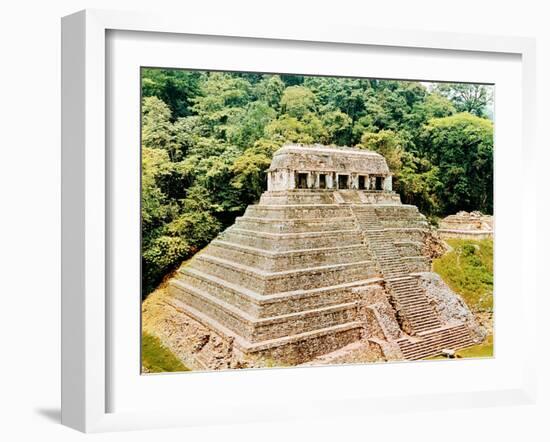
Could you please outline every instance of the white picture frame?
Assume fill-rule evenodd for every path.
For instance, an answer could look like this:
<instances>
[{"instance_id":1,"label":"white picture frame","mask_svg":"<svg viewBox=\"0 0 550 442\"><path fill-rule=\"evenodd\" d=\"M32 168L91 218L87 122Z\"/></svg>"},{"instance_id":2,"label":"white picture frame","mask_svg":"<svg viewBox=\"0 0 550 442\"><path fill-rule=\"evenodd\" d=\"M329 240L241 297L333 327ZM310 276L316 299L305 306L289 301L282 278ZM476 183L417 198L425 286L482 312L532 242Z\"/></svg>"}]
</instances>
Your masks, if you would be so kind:
<instances>
[{"instance_id":1,"label":"white picture frame","mask_svg":"<svg viewBox=\"0 0 550 442\"><path fill-rule=\"evenodd\" d=\"M311 44L336 44L340 48L374 47L380 50L398 48L404 52L422 49L436 53L468 53L482 59L485 54L500 54L518 57L521 71L521 126L518 130L521 156L521 184L517 189L517 197L521 199L522 209L515 221L521 222L517 247L522 275L527 275L527 257L536 255L535 219L536 193L528 187L528 178L534 175L535 44L532 39L398 30L393 31L340 26L320 27L313 24L298 28L282 23L218 23L198 18L185 22L177 17L95 10L86 10L63 18L62 25L62 367L62 423L85 432L207 424L214 419L218 422L248 422L299 417L367 414L374 410L394 411L494 405L506 403L533 403L535 395L534 338L536 325L525 316L520 317L525 345L521 369L508 384L492 388L455 391L428 391L424 394L401 394L394 392L374 398L360 391L353 397L333 395L326 398L312 398L307 407L297 401L290 404L247 402L247 393L220 403L188 410L171 405L165 409L113 410L108 398L112 389L113 356L109 329L117 319L111 311L108 297L110 250L108 246L116 229L110 229L114 200L110 195L107 121L110 117L107 106L110 76L106 76L109 55L107 35L113 32L137 32L158 37L212 36L219 39L232 38L254 41L282 42L286 45ZM524 276L518 282L521 292L518 311L536 303L535 281ZM231 376L231 383L264 382L269 370L241 372L237 374L214 373L209 376ZM150 386L177 382L177 376L164 376L165 382L158 375ZM361 365L346 370L346 378L361 376ZM278 382L289 382L291 370L275 370L283 373ZM323 372L328 380L342 367L331 367ZM203 385L203 379L193 374L188 381ZM477 369L474 363L462 367L466 372ZM446 369L432 364L431 373ZM496 254L504 253L497 240ZM404 367L391 366L396 373Z\"/></svg>"}]
</instances>

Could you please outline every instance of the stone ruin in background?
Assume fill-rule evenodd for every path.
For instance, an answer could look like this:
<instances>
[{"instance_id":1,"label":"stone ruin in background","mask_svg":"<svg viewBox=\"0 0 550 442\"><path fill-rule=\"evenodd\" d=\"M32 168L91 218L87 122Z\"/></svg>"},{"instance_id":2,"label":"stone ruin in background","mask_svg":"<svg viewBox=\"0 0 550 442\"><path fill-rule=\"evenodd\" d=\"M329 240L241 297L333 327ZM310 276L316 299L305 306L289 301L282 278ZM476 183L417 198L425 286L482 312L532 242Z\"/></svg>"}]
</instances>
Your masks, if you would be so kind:
<instances>
[{"instance_id":1,"label":"stone ruin in background","mask_svg":"<svg viewBox=\"0 0 550 442\"><path fill-rule=\"evenodd\" d=\"M447 239L451 238L466 239L472 239L479 240L493 237L493 217L490 215L485 215L477 211L469 212L461 211L454 215L450 215L440 221L438 232L442 238Z\"/></svg>"},{"instance_id":2,"label":"stone ruin in background","mask_svg":"<svg viewBox=\"0 0 550 442\"><path fill-rule=\"evenodd\" d=\"M428 228L425 218L415 206L401 204L399 195L392 190L392 176L382 155L366 150L320 146L285 145L275 153L268 174L268 190L262 194L259 203L249 206L243 216L179 269L175 277L170 280L167 307L171 309L170 316L155 333L192 369L218 369L302 364L356 342L361 342L378 355L380 360L419 359L468 346L481 339L471 313L460 298L445 286L452 300L428 296L425 275L433 279L429 260L423 256L422 250Z\"/></svg>"}]
</instances>

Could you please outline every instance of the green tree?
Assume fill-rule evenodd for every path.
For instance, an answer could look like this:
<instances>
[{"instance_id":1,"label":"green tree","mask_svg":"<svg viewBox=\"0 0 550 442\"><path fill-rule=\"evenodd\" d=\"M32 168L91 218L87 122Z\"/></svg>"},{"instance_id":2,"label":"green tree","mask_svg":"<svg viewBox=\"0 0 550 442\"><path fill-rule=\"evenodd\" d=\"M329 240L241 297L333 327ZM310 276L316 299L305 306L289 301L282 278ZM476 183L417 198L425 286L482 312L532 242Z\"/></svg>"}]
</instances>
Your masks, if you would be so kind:
<instances>
[{"instance_id":1,"label":"green tree","mask_svg":"<svg viewBox=\"0 0 550 442\"><path fill-rule=\"evenodd\" d=\"M174 141L174 129L171 120L171 112L169 107L160 99L156 97L145 97L142 103L142 143L145 147L162 149L166 150L173 160L176 154L177 146Z\"/></svg>"},{"instance_id":2,"label":"green tree","mask_svg":"<svg viewBox=\"0 0 550 442\"><path fill-rule=\"evenodd\" d=\"M460 113L448 117L431 119L425 127L422 137L424 153L431 163L439 168L439 178L442 184L438 195L444 213L454 213L460 210L479 210L489 214L493 212L493 126L491 121L466 113Z\"/></svg>"},{"instance_id":3,"label":"green tree","mask_svg":"<svg viewBox=\"0 0 550 442\"><path fill-rule=\"evenodd\" d=\"M315 111L316 107L316 99L314 93L309 88L302 86L290 86L285 89L281 99L281 108L283 113L300 120L307 114Z\"/></svg>"},{"instance_id":4,"label":"green tree","mask_svg":"<svg viewBox=\"0 0 550 442\"><path fill-rule=\"evenodd\" d=\"M320 121L326 133L326 135L321 141L327 144L345 145L349 145L351 141L351 136L352 120L350 116L339 110L331 110L333 111L324 112L321 116Z\"/></svg>"},{"instance_id":5,"label":"green tree","mask_svg":"<svg viewBox=\"0 0 550 442\"><path fill-rule=\"evenodd\" d=\"M243 114L235 115L228 121L227 137L228 141L240 147L244 148L252 146L255 141L263 137L265 133L265 129L268 123L274 119L276 115L276 111L263 101L254 101L247 105Z\"/></svg>"},{"instance_id":6,"label":"green tree","mask_svg":"<svg viewBox=\"0 0 550 442\"><path fill-rule=\"evenodd\" d=\"M439 169L431 164L428 160L416 157L411 153L404 150L404 142L401 135L389 130L383 130L377 133L363 133L361 147L377 152L384 156L393 175L393 187L400 195L404 203L417 205L423 213L430 214L437 213L440 209L437 193L442 185L439 179Z\"/></svg>"},{"instance_id":7,"label":"green tree","mask_svg":"<svg viewBox=\"0 0 550 442\"><path fill-rule=\"evenodd\" d=\"M249 149L233 163L232 170L234 177L230 183L233 187L241 191L243 201L246 205L253 202L256 202L261 194L267 187L266 171L270 164L271 158L263 153L259 152L254 149Z\"/></svg>"},{"instance_id":8,"label":"green tree","mask_svg":"<svg viewBox=\"0 0 550 442\"><path fill-rule=\"evenodd\" d=\"M385 158L391 172L398 175L401 170L403 153L402 141L397 133L390 130L383 130L376 133L367 132L362 135L360 147L380 153Z\"/></svg>"},{"instance_id":9,"label":"green tree","mask_svg":"<svg viewBox=\"0 0 550 442\"><path fill-rule=\"evenodd\" d=\"M441 83L436 87L436 91L450 100L459 112L468 112L479 117L487 116L488 112L488 108L492 103L492 95L491 91L487 86L478 84L456 83Z\"/></svg>"},{"instance_id":10,"label":"green tree","mask_svg":"<svg viewBox=\"0 0 550 442\"><path fill-rule=\"evenodd\" d=\"M322 106L326 106L329 109L336 109L347 115L353 122L365 112L365 103L364 101L365 91L371 88L369 80L358 79L327 77L307 77L304 81L304 86L308 87L315 95Z\"/></svg>"},{"instance_id":11,"label":"green tree","mask_svg":"<svg viewBox=\"0 0 550 442\"><path fill-rule=\"evenodd\" d=\"M201 130L203 135L216 137L220 139L226 139L227 123L243 116L245 112L244 108L250 100L252 91L252 86L246 79L234 76L230 74L214 72L209 75L201 81L201 86L202 94L194 98L193 112L197 115L202 126Z\"/></svg>"},{"instance_id":12,"label":"green tree","mask_svg":"<svg viewBox=\"0 0 550 442\"><path fill-rule=\"evenodd\" d=\"M285 83L281 79L279 75L268 75L255 85L254 93L259 100L264 102L273 109L278 111L280 108L280 104L281 98L285 89Z\"/></svg>"},{"instance_id":13,"label":"green tree","mask_svg":"<svg viewBox=\"0 0 550 442\"><path fill-rule=\"evenodd\" d=\"M172 69L142 68L141 72L142 80L142 97L156 97L166 103L170 109L174 119L190 115L193 99L200 94L200 89L199 84L202 74L198 72Z\"/></svg>"}]
</instances>

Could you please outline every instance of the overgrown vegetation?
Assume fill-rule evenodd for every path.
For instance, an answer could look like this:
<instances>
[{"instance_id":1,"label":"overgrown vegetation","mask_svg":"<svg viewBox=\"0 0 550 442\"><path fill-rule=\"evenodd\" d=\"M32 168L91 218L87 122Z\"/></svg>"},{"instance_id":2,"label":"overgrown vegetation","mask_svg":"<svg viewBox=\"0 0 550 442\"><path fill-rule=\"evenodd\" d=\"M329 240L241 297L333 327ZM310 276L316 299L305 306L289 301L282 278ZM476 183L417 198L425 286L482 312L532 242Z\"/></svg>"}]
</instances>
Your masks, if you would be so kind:
<instances>
[{"instance_id":1,"label":"overgrown vegetation","mask_svg":"<svg viewBox=\"0 0 550 442\"><path fill-rule=\"evenodd\" d=\"M169 271L208 243L251 203L257 200L266 187L265 172L275 151L286 142L345 145L374 150L385 156L394 175L395 188L402 196L403 202L417 205L425 215L441 216L461 210L492 212L493 125L489 118L491 89L477 85L453 84L428 85L416 82L363 79L152 69L142 69L142 245L143 295L149 293Z\"/></svg>"},{"instance_id":2,"label":"overgrown vegetation","mask_svg":"<svg viewBox=\"0 0 550 442\"><path fill-rule=\"evenodd\" d=\"M454 249L433 262L433 268L454 291L461 295L472 311L477 312L491 312L493 307L493 239L477 240L448 239L448 244Z\"/></svg>"},{"instance_id":3,"label":"overgrown vegetation","mask_svg":"<svg viewBox=\"0 0 550 442\"><path fill-rule=\"evenodd\" d=\"M446 241L453 249L433 262L434 271L439 274L446 283L463 298L472 312L476 313L493 311L493 239L476 240L448 239ZM493 337L491 333L481 344L458 350L456 356L462 358L493 357ZM436 357L433 359L440 359L443 357Z\"/></svg>"},{"instance_id":4,"label":"overgrown vegetation","mask_svg":"<svg viewBox=\"0 0 550 442\"><path fill-rule=\"evenodd\" d=\"M141 343L142 355L141 361L145 372L151 373L174 372L189 371L171 351L164 346L158 338L143 331Z\"/></svg>"}]
</instances>

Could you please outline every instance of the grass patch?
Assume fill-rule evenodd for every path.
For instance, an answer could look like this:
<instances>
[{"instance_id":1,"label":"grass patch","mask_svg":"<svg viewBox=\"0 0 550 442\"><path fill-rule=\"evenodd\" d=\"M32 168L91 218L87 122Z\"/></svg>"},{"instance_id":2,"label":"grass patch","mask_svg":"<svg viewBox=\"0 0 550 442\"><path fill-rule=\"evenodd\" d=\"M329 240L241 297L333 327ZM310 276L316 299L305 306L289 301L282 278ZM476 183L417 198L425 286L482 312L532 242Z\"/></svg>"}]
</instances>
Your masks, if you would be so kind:
<instances>
[{"instance_id":1,"label":"grass patch","mask_svg":"<svg viewBox=\"0 0 550 442\"><path fill-rule=\"evenodd\" d=\"M158 338L143 331L141 340L142 358L142 365L145 371L151 373L174 372L189 371L173 353L163 345Z\"/></svg>"},{"instance_id":2,"label":"grass patch","mask_svg":"<svg viewBox=\"0 0 550 442\"><path fill-rule=\"evenodd\" d=\"M472 311L479 312L487 312L493 309L493 239L476 240L448 239L447 243L454 249L433 262L433 268L454 291L461 295Z\"/></svg>"},{"instance_id":3,"label":"grass patch","mask_svg":"<svg viewBox=\"0 0 550 442\"><path fill-rule=\"evenodd\" d=\"M489 335L483 343L473 346L462 349L457 351L457 356L463 358L470 358L493 357L493 336Z\"/></svg>"},{"instance_id":4,"label":"grass patch","mask_svg":"<svg viewBox=\"0 0 550 442\"><path fill-rule=\"evenodd\" d=\"M456 351L455 356L457 358L476 358L493 357L493 336L489 335L483 343L469 347L461 349ZM449 359L446 357L441 355L437 355L426 358L428 360L436 360Z\"/></svg>"}]
</instances>

